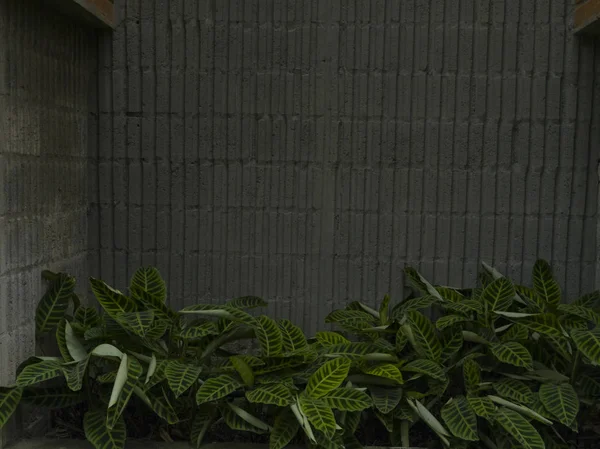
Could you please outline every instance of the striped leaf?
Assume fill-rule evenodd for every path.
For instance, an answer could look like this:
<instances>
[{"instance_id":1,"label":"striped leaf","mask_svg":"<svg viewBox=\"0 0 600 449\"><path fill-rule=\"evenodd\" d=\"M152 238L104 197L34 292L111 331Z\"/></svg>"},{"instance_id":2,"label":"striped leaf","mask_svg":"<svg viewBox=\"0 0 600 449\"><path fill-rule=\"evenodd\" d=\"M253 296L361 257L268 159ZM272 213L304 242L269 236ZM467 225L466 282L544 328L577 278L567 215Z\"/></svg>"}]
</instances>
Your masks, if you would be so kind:
<instances>
[{"instance_id":1,"label":"striped leaf","mask_svg":"<svg viewBox=\"0 0 600 449\"><path fill-rule=\"evenodd\" d=\"M329 438L333 438L337 427L334 415L332 410L324 400L309 397L304 395L300 395L299 400L300 409L316 429L324 434Z\"/></svg>"},{"instance_id":2,"label":"striped leaf","mask_svg":"<svg viewBox=\"0 0 600 449\"><path fill-rule=\"evenodd\" d=\"M246 362L245 357L241 356L233 356L229 358L229 359L234 368L247 386L252 387L254 384L254 373L250 365Z\"/></svg>"},{"instance_id":3,"label":"striped leaf","mask_svg":"<svg viewBox=\"0 0 600 449\"><path fill-rule=\"evenodd\" d=\"M432 296L428 295L428 296L419 297L406 300L400 303L393 309L392 313L392 317L397 319L401 319L406 313L412 311L416 311L430 308L432 304L437 303L437 300ZM441 303L444 305L447 303Z\"/></svg>"},{"instance_id":4,"label":"striped leaf","mask_svg":"<svg viewBox=\"0 0 600 449\"><path fill-rule=\"evenodd\" d=\"M463 365L463 375L464 379L465 387L468 393L476 393L479 389L479 385L481 381L481 369L479 365L476 361L472 359L467 359Z\"/></svg>"},{"instance_id":5,"label":"striped leaf","mask_svg":"<svg viewBox=\"0 0 600 449\"><path fill-rule=\"evenodd\" d=\"M56 337L57 345L61 354L62 358L67 362L74 361L70 354L67 346L66 337L66 319L62 319L57 326L56 331Z\"/></svg>"},{"instance_id":6,"label":"striped leaf","mask_svg":"<svg viewBox=\"0 0 600 449\"><path fill-rule=\"evenodd\" d=\"M260 297L252 296L246 296L242 297L236 298L230 300L226 302L226 305L233 308L242 309L251 309L260 307L264 307L268 306L268 303Z\"/></svg>"},{"instance_id":7,"label":"striped leaf","mask_svg":"<svg viewBox=\"0 0 600 449\"><path fill-rule=\"evenodd\" d=\"M339 388L329 392L324 396L322 398L329 407L335 409L342 411L360 411L369 408L373 403L370 396L362 391L352 388Z\"/></svg>"},{"instance_id":8,"label":"striped leaf","mask_svg":"<svg viewBox=\"0 0 600 449\"><path fill-rule=\"evenodd\" d=\"M165 369L165 373L169 387L177 399L180 396L190 388L197 380L202 370L201 367L188 364L176 360L167 362Z\"/></svg>"},{"instance_id":9,"label":"striped leaf","mask_svg":"<svg viewBox=\"0 0 600 449\"><path fill-rule=\"evenodd\" d=\"M294 414L290 408L286 408L276 416L273 428L270 434L269 445L269 449L282 449L289 445L289 444L294 438L298 432L300 425Z\"/></svg>"},{"instance_id":10,"label":"striped leaf","mask_svg":"<svg viewBox=\"0 0 600 449\"><path fill-rule=\"evenodd\" d=\"M75 392L70 389L62 387L49 387L47 388L27 388L23 389L22 400L27 403L40 407L56 409L69 407L82 402L86 400L85 396L79 392Z\"/></svg>"},{"instance_id":11,"label":"striped leaf","mask_svg":"<svg viewBox=\"0 0 600 449\"><path fill-rule=\"evenodd\" d=\"M74 317L75 321L79 323L83 326L89 328L94 327L100 325L101 321L100 317L96 309L91 307L81 307L76 310Z\"/></svg>"},{"instance_id":12,"label":"striped leaf","mask_svg":"<svg viewBox=\"0 0 600 449\"><path fill-rule=\"evenodd\" d=\"M533 289L527 287L521 286L515 286L516 293L530 306L534 308L534 310L542 311L546 309L547 304L543 298Z\"/></svg>"},{"instance_id":13,"label":"striped leaf","mask_svg":"<svg viewBox=\"0 0 600 449\"><path fill-rule=\"evenodd\" d=\"M154 317L154 312L150 310L145 311L125 313L118 314L117 321L126 329L136 335L143 337L145 336L147 331L153 323Z\"/></svg>"},{"instance_id":14,"label":"striped leaf","mask_svg":"<svg viewBox=\"0 0 600 449\"><path fill-rule=\"evenodd\" d=\"M36 324L36 332L41 335L54 329L64 317L71 298L74 292L76 282L74 278L61 272L52 282L49 288L37 305L35 318Z\"/></svg>"},{"instance_id":15,"label":"striped leaf","mask_svg":"<svg viewBox=\"0 0 600 449\"><path fill-rule=\"evenodd\" d=\"M538 260L535 264L533 270L533 281L534 289L536 292L546 303L555 305L561 303L561 290L558 282L554 279L550 265L545 260Z\"/></svg>"},{"instance_id":16,"label":"striped leaf","mask_svg":"<svg viewBox=\"0 0 600 449\"><path fill-rule=\"evenodd\" d=\"M359 329L375 326L376 318L372 315L366 312L357 310L335 310L328 315L325 319L325 323L335 323L341 326Z\"/></svg>"},{"instance_id":17,"label":"striped leaf","mask_svg":"<svg viewBox=\"0 0 600 449\"><path fill-rule=\"evenodd\" d=\"M134 274L130 283L130 290L132 291L137 290L146 292L158 301L165 303L167 295L166 285L157 268L151 267L140 267Z\"/></svg>"},{"instance_id":18,"label":"striped leaf","mask_svg":"<svg viewBox=\"0 0 600 449\"><path fill-rule=\"evenodd\" d=\"M23 387L47 381L56 377L60 376L62 372L60 363L55 360L45 360L40 362L27 365L18 375L16 381L17 386Z\"/></svg>"},{"instance_id":19,"label":"striped leaf","mask_svg":"<svg viewBox=\"0 0 600 449\"><path fill-rule=\"evenodd\" d=\"M264 423L244 410L229 402L226 406L221 407L221 411L224 422L233 430L252 432L258 434L265 434L270 428Z\"/></svg>"},{"instance_id":20,"label":"striped leaf","mask_svg":"<svg viewBox=\"0 0 600 449\"><path fill-rule=\"evenodd\" d=\"M65 320L65 340L66 346L72 360L76 361L80 361L85 360L88 356L87 351L83 345L79 340L69 322Z\"/></svg>"},{"instance_id":21,"label":"striped leaf","mask_svg":"<svg viewBox=\"0 0 600 449\"><path fill-rule=\"evenodd\" d=\"M505 332L499 337L502 342L507 342L523 340L527 340L529 336L529 332L528 328L522 325L515 323Z\"/></svg>"},{"instance_id":22,"label":"striped leaf","mask_svg":"<svg viewBox=\"0 0 600 449\"><path fill-rule=\"evenodd\" d=\"M574 306L575 305L591 308L595 308L600 306L600 291L595 291L590 293L586 294L573 302Z\"/></svg>"},{"instance_id":23,"label":"striped leaf","mask_svg":"<svg viewBox=\"0 0 600 449\"><path fill-rule=\"evenodd\" d=\"M359 359L368 354L378 352L378 348L372 344L357 342L338 344L326 347L321 350L322 354L332 357L342 357L352 359Z\"/></svg>"},{"instance_id":24,"label":"striped leaf","mask_svg":"<svg viewBox=\"0 0 600 449\"><path fill-rule=\"evenodd\" d=\"M154 341L159 339L163 337L169 325L167 321L160 319L155 319L146 331L145 339L149 341Z\"/></svg>"},{"instance_id":25,"label":"striped leaf","mask_svg":"<svg viewBox=\"0 0 600 449\"><path fill-rule=\"evenodd\" d=\"M595 364L600 364L600 327L597 327L592 330L577 329L571 330L571 336L578 350Z\"/></svg>"},{"instance_id":26,"label":"striped leaf","mask_svg":"<svg viewBox=\"0 0 600 449\"><path fill-rule=\"evenodd\" d=\"M255 318L242 310L227 306L222 306L203 304L196 305L187 307L179 311L180 314L194 314L223 319L246 324L250 326L255 326L256 322Z\"/></svg>"},{"instance_id":27,"label":"striped leaf","mask_svg":"<svg viewBox=\"0 0 600 449\"><path fill-rule=\"evenodd\" d=\"M520 414L512 410L505 407L500 407L496 413L495 417L495 421L503 427L505 431L520 443L522 449L545 449L544 443L541 437L535 428Z\"/></svg>"},{"instance_id":28,"label":"striped leaf","mask_svg":"<svg viewBox=\"0 0 600 449\"><path fill-rule=\"evenodd\" d=\"M424 295L430 295L437 301L443 301L443 300L440 294L418 271L411 267L405 267L404 272L406 278L409 284L410 284L418 291Z\"/></svg>"},{"instance_id":29,"label":"striped leaf","mask_svg":"<svg viewBox=\"0 0 600 449\"><path fill-rule=\"evenodd\" d=\"M69 363L62 366L62 370L67 382L69 388L74 391L80 391L83 385L83 381L85 377L89 361L89 357L82 360Z\"/></svg>"},{"instance_id":30,"label":"striped leaf","mask_svg":"<svg viewBox=\"0 0 600 449\"><path fill-rule=\"evenodd\" d=\"M404 330L402 325L401 327L399 327L396 333L395 344L395 349L396 353L399 353L403 351L408 343L409 339Z\"/></svg>"},{"instance_id":31,"label":"striped leaf","mask_svg":"<svg viewBox=\"0 0 600 449\"><path fill-rule=\"evenodd\" d=\"M110 371L112 372L105 373L99 376L98 376L96 380L100 383L102 383L106 384L111 383L111 384L115 382L117 374L117 371Z\"/></svg>"},{"instance_id":32,"label":"striped leaf","mask_svg":"<svg viewBox=\"0 0 600 449\"><path fill-rule=\"evenodd\" d=\"M493 417L496 413L497 407L489 398L485 397L479 397L469 396L467 399L471 408L477 416L479 416L489 420L494 418Z\"/></svg>"},{"instance_id":33,"label":"striped leaf","mask_svg":"<svg viewBox=\"0 0 600 449\"><path fill-rule=\"evenodd\" d=\"M154 296L147 292L135 287L131 291L131 299L136 303L136 309L152 311L156 317L165 320L173 320L178 315L168 307L163 300Z\"/></svg>"},{"instance_id":34,"label":"striped leaf","mask_svg":"<svg viewBox=\"0 0 600 449\"><path fill-rule=\"evenodd\" d=\"M228 375L223 375L206 380L198 390L196 397L197 404L202 404L208 402L217 400L225 397L242 386L242 384L236 379Z\"/></svg>"},{"instance_id":35,"label":"striped leaf","mask_svg":"<svg viewBox=\"0 0 600 449\"><path fill-rule=\"evenodd\" d=\"M462 349L464 343L464 339L461 327L457 326L452 328L446 329L442 334L442 354L441 359L443 363L449 360L457 353Z\"/></svg>"},{"instance_id":36,"label":"striped leaf","mask_svg":"<svg viewBox=\"0 0 600 449\"><path fill-rule=\"evenodd\" d=\"M440 318L436 321L436 325L437 329L441 331L453 325L458 323L470 321L471 320L467 317L459 315L447 315Z\"/></svg>"},{"instance_id":37,"label":"striped leaf","mask_svg":"<svg viewBox=\"0 0 600 449\"><path fill-rule=\"evenodd\" d=\"M141 365L135 357L124 354L121 363L113 389L108 407L106 425L110 430L117 426L123 411L127 405L137 383L141 375L143 370Z\"/></svg>"},{"instance_id":38,"label":"striped leaf","mask_svg":"<svg viewBox=\"0 0 600 449\"><path fill-rule=\"evenodd\" d=\"M477 417L464 396L457 396L449 400L442 408L441 413L443 419L447 427L454 436L461 439L469 441L475 441L479 440L477 432Z\"/></svg>"},{"instance_id":39,"label":"striped leaf","mask_svg":"<svg viewBox=\"0 0 600 449\"><path fill-rule=\"evenodd\" d=\"M291 321L287 320L279 320L278 324L282 335L283 341L283 348L286 352L290 353L303 350L308 347L307 341L305 335L299 327L294 325Z\"/></svg>"},{"instance_id":40,"label":"striped leaf","mask_svg":"<svg viewBox=\"0 0 600 449\"><path fill-rule=\"evenodd\" d=\"M273 319L263 315L259 317L256 321L255 331L257 339L258 339L264 356L267 357L272 357L281 354L283 347L283 337L278 325Z\"/></svg>"},{"instance_id":41,"label":"striped leaf","mask_svg":"<svg viewBox=\"0 0 600 449\"><path fill-rule=\"evenodd\" d=\"M12 388L8 388L0 387L0 428L1 430L15 411L21 399L22 395L22 388L18 387Z\"/></svg>"},{"instance_id":42,"label":"striped leaf","mask_svg":"<svg viewBox=\"0 0 600 449\"><path fill-rule=\"evenodd\" d=\"M164 389L160 394L153 394L149 392L148 396L152 410L160 417L165 420L169 424L174 424L180 421L175 410L171 404Z\"/></svg>"},{"instance_id":43,"label":"striped leaf","mask_svg":"<svg viewBox=\"0 0 600 449\"><path fill-rule=\"evenodd\" d=\"M90 278L90 282L91 288L97 300L109 316L117 321L119 314L135 312L137 307L135 301L122 294L121 292L112 288L102 281L94 278Z\"/></svg>"},{"instance_id":44,"label":"striped leaf","mask_svg":"<svg viewBox=\"0 0 600 449\"><path fill-rule=\"evenodd\" d=\"M416 351L424 358L435 361L439 361L441 357L442 347L438 338L434 327L430 320L418 311L409 311L407 314L408 321L413 337L415 348Z\"/></svg>"},{"instance_id":45,"label":"striped leaf","mask_svg":"<svg viewBox=\"0 0 600 449\"><path fill-rule=\"evenodd\" d=\"M415 412L438 436L447 447L451 446L450 445L447 439L450 435L438 419L418 400L408 399L407 402L410 406Z\"/></svg>"},{"instance_id":46,"label":"striped leaf","mask_svg":"<svg viewBox=\"0 0 600 449\"><path fill-rule=\"evenodd\" d=\"M490 349L494 356L501 362L520 367L524 367L529 370L533 370L533 360L531 355L527 349L524 346L517 342L507 342L505 343L495 343L490 345Z\"/></svg>"},{"instance_id":47,"label":"striped leaf","mask_svg":"<svg viewBox=\"0 0 600 449\"><path fill-rule=\"evenodd\" d=\"M539 398L547 411L560 421L564 425L569 426L576 418L579 411L579 400L577 394L571 385L567 383L557 384L546 383L541 385L539 392Z\"/></svg>"},{"instance_id":48,"label":"striped leaf","mask_svg":"<svg viewBox=\"0 0 600 449\"><path fill-rule=\"evenodd\" d=\"M526 384L518 380L512 379L503 379L503 380L493 383L494 390L501 396L505 398L510 399L523 404L530 404L533 400L533 394Z\"/></svg>"},{"instance_id":49,"label":"striped leaf","mask_svg":"<svg viewBox=\"0 0 600 449\"><path fill-rule=\"evenodd\" d=\"M274 405L282 407L286 406L292 403L294 399L292 394L289 388L282 384L267 384L250 391L246 392L246 397L249 402Z\"/></svg>"},{"instance_id":50,"label":"striped leaf","mask_svg":"<svg viewBox=\"0 0 600 449\"><path fill-rule=\"evenodd\" d=\"M96 449L123 449L125 445L126 435L126 428L124 420L121 418L117 419L112 428L107 428L106 417L104 411L88 411L84 417L84 430L86 438Z\"/></svg>"},{"instance_id":51,"label":"striped leaf","mask_svg":"<svg viewBox=\"0 0 600 449\"><path fill-rule=\"evenodd\" d=\"M346 378L348 374L351 365L351 361L338 358L324 363L309 379L306 389L307 394L311 397L316 399L324 396L331 391L339 387Z\"/></svg>"},{"instance_id":52,"label":"striped leaf","mask_svg":"<svg viewBox=\"0 0 600 449\"><path fill-rule=\"evenodd\" d=\"M193 448L198 449L202 447L205 436L215 419L215 409L212 407L202 407L197 411L196 416L192 425L190 436L190 441Z\"/></svg>"},{"instance_id":53,"label":"striped leaf","mask_svg":"<svg viewBox=\"0 0 600 449\"><path fill-rule=\"evenodd\" d=\"M186 340L190 340L197 339L205 337L209 335L219 335L219 330L217 324L210 321L208 321L203 323L186 328L182 330L180 334L181 338Z\"/></svg>"},{"instance_id":54,"label":"striped leaf","mask_svg":"<svg viewBox=\"0 0 600 449\"><path fill-rule=\"evenodd\" d=\"M337 345L342 344L347 344L351 342L341 335L335 332L330 332L324 331L322 332L318 332L315 336L316 340L321 344L325 346Z\"/></svg>"},{"instance_id":55,"label":"striped leaf","mask_svg":"<svg viewBox=\"0 0 600 449\"><path fill-rule=\"evenodd\" d=\"M398 368L398 367L390 363L386 363L368 367L363 369L363 373L369 374L375 376L393 380L399 384L403 384L404 382L402 374Z\"/></svg>"},{"instance_id":56,"label":"striped leaf","mask_svg":"<svg viewBox=\"0 0 600 449\"><path fill-rule=\"evenodd\" d=\"M385 295L380 305L379 312L379 317L380 323L384 325L389 323L389 311L390 307L389 306L391 299L389 295Z\"/></svg>"},{"instance_id":57,"label":"striped leaf","mask_svg":"<svg viewBox=\"0 0 600 449\"><path fill-rule=\"evenodd\" d=\"M490 310L497 311L504 311L509 309L513 302L515 295L515 290L513 285L507 278L501 277L490 283L482 292L482 299L489 304Z\"/></svg>"},{"instance_id":58,"label":"striped leaf","mask_svg":"<svg viewBox=\"0 0 600 449\"><path fill-rule=\"evenodd\" d=\"M446 375L443 368L438 364L430 360L424 359L418 359L409 363L402 367L402 371L414 372L425 375L437 380L444 381L446 380Z\"/></svg>"},{"instance_id":59,"label":"striped leaf","mask_svg":"<svg viewBox=\"0 0 600 449\"><path fill-rule=\"evenodd\" d=\"M518 323L536 332L550 336L559 338L563 336L563 333L556 315L549 313L546 313L519 319Z\"/></svg>"},{"instance_id":60,"label":"striped leaf","mask_svg":"<svg viewBox=\"0 0 600 449\"><path fill-rule=\"evenodd\" d=\"M394 429L394 414L390 413L391 414L384 414L379 411L380 410L375 410L375 415L383 425L388 432L389 433L393 433Z\"/></svg>"},{"instance_id":61,"label":"striped leaf","mask_svg":"<svg viewBox=\"0 0 600 449\"><path fill-rule=\"evenodd\" d=\"M400 388L391 388L369 387L369 391L375 408L385 414L389 413L397 407L403 395L403 390Z\"/></svg>"},{"instance_id":62,"label":"striped leaf","mask_svg":"<svg viewBox=\"0 0 600 449\"><path fill-rule=\"evenodd\" d=\"M539 414L531 408L507 400L497 396L491 395L486 396L495 403L501 406L508 408L517 412L522 415L536 420L546 425L552 425L552 421ZM536 399L537 399L534 394L531 404L527 404L534 407Z\"/></svg>"}]
</instances>

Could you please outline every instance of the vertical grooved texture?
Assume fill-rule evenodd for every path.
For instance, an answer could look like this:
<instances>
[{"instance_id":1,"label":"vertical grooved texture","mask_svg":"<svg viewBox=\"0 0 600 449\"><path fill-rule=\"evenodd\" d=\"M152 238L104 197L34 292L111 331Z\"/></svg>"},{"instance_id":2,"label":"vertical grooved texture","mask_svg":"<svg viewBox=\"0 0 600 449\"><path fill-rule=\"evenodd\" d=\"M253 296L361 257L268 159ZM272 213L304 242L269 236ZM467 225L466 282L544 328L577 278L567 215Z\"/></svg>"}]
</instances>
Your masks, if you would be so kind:
<instances>
[{"instance_id":1,"label":"vertical grooved texture","mask_svg":"<svg viewBox=\"0 0 600 449\"><path fill-rule=\"evenodd\" d=\"M403 266L413 264L436 283L472 284L482 259L518 280L528 279L536 257L550 259L569 298L595 286L598 135L597 41L574 37L569 30L570 1L433 0L125 0L117 3L119 28L101 42L99 129L97 172L99 191L92 208L98 215L95 274L122 286L138 264L156 264L168 280L171 304L180 308L208 294L217 302L240 294L257 294L273 301L273 311L314 331L329 310L356 298L372 304L389 291L396 301L404 296Z\"/></svg>"}]
</instances>

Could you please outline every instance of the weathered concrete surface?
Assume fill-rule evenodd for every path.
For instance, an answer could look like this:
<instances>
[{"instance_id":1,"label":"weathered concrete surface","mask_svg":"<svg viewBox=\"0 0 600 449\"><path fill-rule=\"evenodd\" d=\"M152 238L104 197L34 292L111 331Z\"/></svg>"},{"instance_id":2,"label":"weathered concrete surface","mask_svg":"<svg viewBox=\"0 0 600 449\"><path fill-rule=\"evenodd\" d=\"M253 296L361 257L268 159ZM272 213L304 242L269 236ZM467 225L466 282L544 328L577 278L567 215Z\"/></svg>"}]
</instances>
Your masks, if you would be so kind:
<instances>
[{"instance_id":1,"label":"weathered concrete surface","mask_svg":"<svg viewBox=\"0 0 600 449\"><path fill-rule=\"evenodd\" d=\"M258 294L274 302L272 313L293 319L313 332L330 310L354 298L373 303L389 292L396 301L403 296L403 266L413 264L438 283L472 283L481 259L517 279L527 278L537 257L549 259L569 298L595 287L597 184L596 168L600 143L598 74L600 57L591 38L575 38L571 32L572 0L515 1L333 0L240 0L116 1L117 30L101 42L99 143L92 181L99 194L93 201L90 238L96 252L91 272L123 287L140 264L157 265L169 282L171 304L182 307L208 292L218 301L241 294Z\"/></svg>"},{"instance_id":2,"label":"weathered concrete surface","mask_svg":"<svg viewBox=\"0 0 600 449\"><path fill-rule=\"evenodd\" d=\"M10 447L10 449L89 449L93 446L86 442L77 440L30 440L20 442L15 445ZM129 440L126 445L126 449L190 449L189 443L159 443L148 441L133 441ZM244 444L238 443L220 443L218 444L208 444L202 449L268 449L267 445ZM364 449L403 449L399 447L392 448L376 447L372 446ZM304 449L299 446L292 446L288 449Z\"/></svg>"},{"instance_id":3,"label":"weathered concrete surface","mask_svg":"<svg viewBox=\"0 0 600 449\"><path fill-rule=\"evenodd\" d=\"M34 319L35 307L45 288L40 277L41 269L67 270L80 278L87 275L87 210L88 206L87 183L88 104L90 80L96 64L95 35L74 24L49 8L40 0L1 0L0 5L0 386L13 383L16 365L34 353ZM0 434L0 448L4 438Z\"/></svg>"}]
</instances>

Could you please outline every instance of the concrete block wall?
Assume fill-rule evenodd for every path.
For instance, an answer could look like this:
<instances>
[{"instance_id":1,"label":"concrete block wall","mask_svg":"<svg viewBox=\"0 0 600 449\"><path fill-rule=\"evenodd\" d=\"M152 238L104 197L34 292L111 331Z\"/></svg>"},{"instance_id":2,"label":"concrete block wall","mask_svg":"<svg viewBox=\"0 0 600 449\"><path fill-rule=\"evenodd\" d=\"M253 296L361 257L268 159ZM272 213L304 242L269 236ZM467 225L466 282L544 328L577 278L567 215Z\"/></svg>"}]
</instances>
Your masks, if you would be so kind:
<instances>
[{"instance_id":1,"label":"concrete block wall","mask_svg":"<svg viewBox=\"0 0 600 449\"><path fill-rule=\"evenodd\" d=\"M66 270L84 280L87 275L87 221L88 199L86 176L88 158L87 154L90 81L95 70L97 53L95 32L87 30L48 8L43 0L1 0L0 8L0 386L13 384L16 365L35 353L34 315L37 302L45 290L40 274L42 269Z\"/></svg>"},{"instance_id":2,"label":"concrete block wall","mask_svg":"<svg viewBox=\"0 0 600 449\"><path fill-rule=\"evenodd\" d=\"M569 298L595 287L598 143L600 136L598 119L600 58L597 41L571 34L572 0L437 0L124 0L116 3L119 27L100 44L97 162L91 167L92 215L90 221L91 271L123 288L138 265L157 265L169 283L171 303L179 308L208 293L217 301L242 294L257 294L273 301L273 313L293 319L312 332L331 309L355 298L372 304L388 292L397 300L403 296L403 267L410 263L438 283L467 284L474 281L480 259L519 280L528 278L537 257L549 259Z\"/></svg>"}]
</instances>

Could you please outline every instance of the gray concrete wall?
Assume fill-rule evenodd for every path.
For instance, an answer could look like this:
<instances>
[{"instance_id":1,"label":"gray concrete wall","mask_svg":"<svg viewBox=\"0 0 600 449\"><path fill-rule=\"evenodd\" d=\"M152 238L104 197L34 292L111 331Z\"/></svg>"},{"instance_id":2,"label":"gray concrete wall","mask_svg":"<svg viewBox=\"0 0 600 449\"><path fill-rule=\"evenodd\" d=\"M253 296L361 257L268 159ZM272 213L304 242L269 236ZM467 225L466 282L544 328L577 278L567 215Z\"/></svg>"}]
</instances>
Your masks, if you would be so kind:
<instances>
[{"instance_id":1,"label":"gray concrete wall","mask_svg":"<svg viewBox=\"0 0 600 449\"><path fill-rule=\"evenodd\" d=\"M0 0L0 385L8 385L13 382L16 365L34 353L34 320L35 308L45 289L40 277L41 269L66 270L83 279L87 276L87 152L90 81L96 67L96 40L94 31L88 31L45 6L43 0Z\"/></svg>"},{"instance_id":2,"label":"gray concrete wall","mask_svg":"<svg viewBox=\"0 0 600 449\"><path fill-rule=\"evenodd\" d=\"M312 332L328 311L354 298L372 303L389 291L397 300L403 295L403 266L413 264L438 283L472 283L481 259L518 279L528 276L536 257L549 258L570 297L595 285L597 176L600 91L594 77L600 69L597 42L587 38L575 38L570 31L572 0L443 0L132 0L117 2L119 27L101 43L98 162L92 169L93 202L90 235L95 254L90 271L122 286L140 264L157 265L169 282L171 304L182 307L208 292L217 300L243 294L257 294L274 301L273 312L298 321Z\"/></svg>"}]
</instances>

